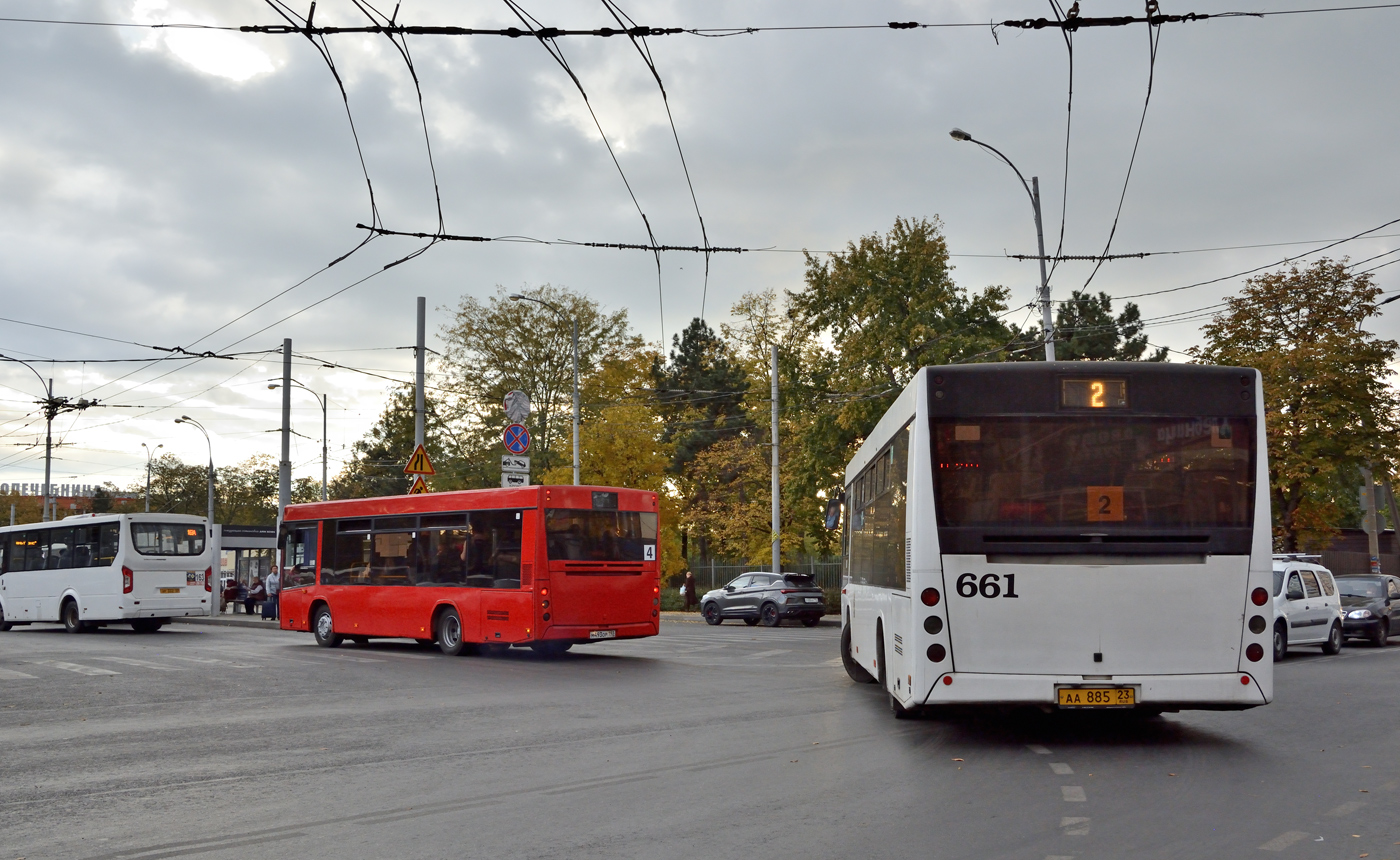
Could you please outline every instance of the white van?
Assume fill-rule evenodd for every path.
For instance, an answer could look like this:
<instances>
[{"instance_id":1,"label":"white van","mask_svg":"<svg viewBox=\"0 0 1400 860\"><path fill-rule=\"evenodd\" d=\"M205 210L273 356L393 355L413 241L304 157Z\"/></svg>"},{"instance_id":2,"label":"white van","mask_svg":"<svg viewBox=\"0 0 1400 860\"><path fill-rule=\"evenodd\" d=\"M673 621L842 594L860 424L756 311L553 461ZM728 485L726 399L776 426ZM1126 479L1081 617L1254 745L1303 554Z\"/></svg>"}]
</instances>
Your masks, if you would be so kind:
<instances>
[{"instance_id":1,"label":"white van","mask_svg":"<svg viewBox=\"0 0 1400 860\"><path fill-rule=\"evenodd\" d=\"M1343 639L1343 626L1340 596L1331 572L1313 561L1319 556L1289 555L1275 555L1273 563L1273 599L1275 614L1273 645L1273 658L1275 662L1283 660L1291 646L1321 644L1323 653L1331 655L1340 652Z\"/></svg>"},{"instance_id":2,"label":"white van","mask_svg":"<svg viewBox=\"0 0 1400 860\"><path fill-rule=\"evenodd\" d=\"M212 593L212 557L204 517L170 514L109 514L72 516L59 522L0 527L0 629L40 622L61 622L71 634L115 622L129 623L137 632L154 632L173 617L208 615Z\"/></svg>"}]
</instances>

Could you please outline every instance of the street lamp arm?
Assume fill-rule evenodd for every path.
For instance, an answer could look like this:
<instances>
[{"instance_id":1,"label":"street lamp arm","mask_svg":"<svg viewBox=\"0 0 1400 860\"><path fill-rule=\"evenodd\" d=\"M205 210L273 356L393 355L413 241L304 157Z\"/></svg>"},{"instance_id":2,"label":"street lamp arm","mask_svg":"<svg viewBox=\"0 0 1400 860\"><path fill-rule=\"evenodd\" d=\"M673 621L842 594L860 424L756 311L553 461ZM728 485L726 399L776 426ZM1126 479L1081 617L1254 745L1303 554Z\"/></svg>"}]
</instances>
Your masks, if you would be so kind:
<instances>
[{"instance_id":1,"label":"street lamp arm","mask_svg":"<svg viewBox=\"0 0 1400 860\"><path fill-rule=\"evenodd\" d=\"M1033 207L1035 206L1035 198L1029 184L1023 175L1010 159L997 149L990 145L974 138L969 135L966 139L991 152L1010 167L1016 174L1028 196Z\"/></svg>"},{"instance_id":2,"label":"street lamp arm","mask_svg":"<svg viewBox=\"0 0 1400 860\"><path fill-rule=\"evenodd\" d=\"M31 365L26 361L0 354L0 360L3 360L22 364L33 372L39 380L43 388L44 386L46 393L46 397L48 396L47 385L42 375Z\"/></svg>"}]
</instances>

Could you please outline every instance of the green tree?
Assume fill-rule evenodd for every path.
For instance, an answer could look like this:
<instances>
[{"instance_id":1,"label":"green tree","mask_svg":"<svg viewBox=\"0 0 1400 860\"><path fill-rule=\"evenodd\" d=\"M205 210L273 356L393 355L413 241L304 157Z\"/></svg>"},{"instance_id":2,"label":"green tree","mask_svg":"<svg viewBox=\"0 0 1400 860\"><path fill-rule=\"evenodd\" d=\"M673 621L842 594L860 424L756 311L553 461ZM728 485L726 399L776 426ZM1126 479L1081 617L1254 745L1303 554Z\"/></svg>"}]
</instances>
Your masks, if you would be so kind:
<instances>
[{"instance_id":1,"label":"green tree","mask_svg":"<svg viewBox=\"0 0 1400 860\"><path fill-rule=\"evenodd\" d=\"M1114 317L1111 296L1103 292L1096 295L1076 289L1069 299L1061 303L1056 314L1056 359L1062 361L1087 360L1106 360L1131 361L1142 360L1149 346L1139 307L1133 302L1126 303L1122 312ZM1044 353L1037 345L1043 343L1042 327L1035 326L1025 331L1026 348L1017 352L1016 359L1044 360ZM1144 360L1158 362L1167 360L1168 350L1159 346Z\"/></svg>"},{"instance_id":2,"label":"green tree","mask_svg":"<svg viewBox=\"0 0 1400 860\"><path fill-rule=\"evenodd\" d=\"M736 436L750 423L742 404L748 389L748 379L743 366L734 357L727 342L720 337L699 317L693 319L682 333L673 337L673 347L665 364L655 361L652 374L655 384L658 409L665 423L665 439L674 446L673 472L681 473L701 450L722 440Z\"/></svg>"},{"instance_id":3,"label":"green tree","mask_svg":"<svg viewBox=\"0 0 1400 860\"><path fill-rule=\"evenodd\" d=\"M1351 274L1346 263L1323 258L1304 270L1295 267L1250 278L1239 296L1226 299L1226 308L1204 327L1205 345L1193 353L1202 362L1258 368L1263 377L1275 546L1284 552L1325 548L1347 508L1338 499L1339 492L1353 492L1338 475L1353 475L1362 464L1394 464L1397 397L1386 382L1399 345L1364 329L1365 320L1377 312L1380 291L1369 274Z\"/></svg>"}]
</instances>

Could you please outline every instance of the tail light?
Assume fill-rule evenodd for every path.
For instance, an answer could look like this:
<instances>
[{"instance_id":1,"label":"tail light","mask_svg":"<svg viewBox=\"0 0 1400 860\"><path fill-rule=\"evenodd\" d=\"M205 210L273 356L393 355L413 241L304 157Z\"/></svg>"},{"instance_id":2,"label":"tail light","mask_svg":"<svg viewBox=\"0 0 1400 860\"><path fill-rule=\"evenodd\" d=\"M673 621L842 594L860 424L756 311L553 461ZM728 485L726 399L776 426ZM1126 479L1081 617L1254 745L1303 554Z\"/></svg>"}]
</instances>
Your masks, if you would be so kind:
<instances>
[{"instance_id":1,"label":"tail light","mask_svg":"<svg viewBox=\"0 0 1400 860\"><path fill-rule=\"evenodd\" d=\"M1251 601L1257 606L1263 606L1268 600L1268 592L1263 587L1256 587L1251 594Z\"/></svg>"},{"instance_id":2,"label":"tail light","mask_svg":"<svg viewBox=\"0 0 1400 860\"><path fill-rule=\"evenodd\" d=\"M937 605L940 599L940 594L938 590L934 588L926 588L921 593L921 602L930 607Z\"/></svg>"},{"instance_id":3,"label":"tail light","mask_svg":"<svg viewBox=\"0 0 1400 860\"><path fill-rule=\"evenodd\" d=\"M1253 643L1246 647L1246 658L1252 662L1257 662L1263 658L1264 654L1262 646L1257 643Z\"/></svg>"},{"instance_id":4,"label":"tail light","mask_svg":"<svg viewBox=\"0 0 1400 860\"><path fill-rule=\"evenodd\" d=\"M124 566L122 569L122 590L124 594L132 593L134 585L134 572L129 568Z\"/></svg>"},{"instance_id":5,"label":"tail light","mask_svg":"<svg viewBox=\"0 0 1400 860\"><path fill-rule=\"evenodd\" d=\"M206 569L204 577L204 590L207 592L212 592L212 567Z\"/></svg>"}]
</instances>

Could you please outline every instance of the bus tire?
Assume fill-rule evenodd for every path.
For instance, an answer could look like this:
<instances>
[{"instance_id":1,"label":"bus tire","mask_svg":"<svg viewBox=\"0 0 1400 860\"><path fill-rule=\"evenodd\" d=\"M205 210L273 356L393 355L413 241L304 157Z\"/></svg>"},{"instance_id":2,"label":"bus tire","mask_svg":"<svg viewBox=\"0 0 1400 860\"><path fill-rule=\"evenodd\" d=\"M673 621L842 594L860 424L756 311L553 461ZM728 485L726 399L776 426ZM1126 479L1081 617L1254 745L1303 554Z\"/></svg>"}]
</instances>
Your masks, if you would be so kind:
<instances>
[{"instance_id":1,"label":"bus tire","mask_svg":"<svg viewBox=\"0 0 1400 860\"><path fill-rule=\"evenodd\" d=\"M840 645L842 663L849 677L857 683L873 683L875 679L854 659L851 653L851 631L849 625L844 625L842 631Z\"/></svg>"},{"instance_id":2,"label":"bus tire","mask_svg":"<svg viewBox=\"0 0 1400 860\"><path fill-rule=\"evenodd\" d=\"M702 614L707 624L714 626L722 624L723 620L723 616L721 611L716 603L712 602L706 604L702 610Z\"/></svg>"},{"instance_id":3,"label":"bus tire","mask_svg":"<svg viewBox=\"0 0 1400 860\"><path fill-rule=\"evenodd\" d=\"M449 607L440 612L437 618L435 626L436 637L438 646L442 653L449 656L458 656L466 650L466 645L463 635L460 616L455 608Z\"/></svg>"},{"instance_id":4,"label":"bus tire","mask_svg":"<svg viewBox=\"0 0 1400 860\"><path fill-rule=\"evenodd\" d=\"M324 605L320 605L313 614L312 623L312 630L316 643L322 647L333 648L338 647L343 641L343 637L334 631L333 619L329 608Z\"/></svg>"},{"instance_id":5,"label":"bus tire","mask_svg":"<svg viewBox=\"0 0 1400 860\"><path fill-rule=\"evenodd\" d=\"M781 625L782 617L775 603L764 603L760 611L760 618L764 626L771 627L777 627Z\"/></svg>"},{"instance_id":6,"label":"bus tire","mask_svg":"<svg viewBox=\"0 0 1400 860\"><path fill-rule=\"evenodd\" d=\"M60 617L66 632L72 634L82 633L86 630L86 626L80 617L79 608L75 600L70 598L64 602L60 611Z\"/></svg>"},{"instance_id":7,"label":"bus tire","mask_svg":"<svg viewBox=\"0 0 1400 860\"><path fill-rule=\"evenodd\" d=\"M1335 655L1341 652L1343 639L1342 629L1339 622L1334 622L1329 632L1328 638L1324 642L1321 649L1323 654L1328 655Z\"/></svg>"},{"instance_id":8,"label":"bus tire","mask_svg":"<svg viewBox=\"0 0 1400 860\"><path fill-rule=\"evenodd\" d=\"M1287 632L1285 622L1281 620L1275 624L1273 639L1273 662L1282 662L1288 654Z\"/></svg>"}]
</instances>

